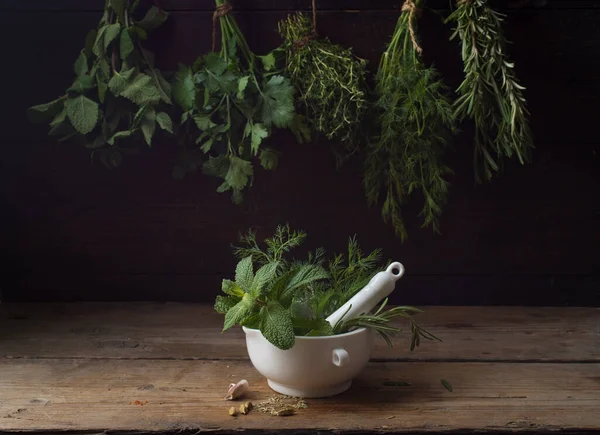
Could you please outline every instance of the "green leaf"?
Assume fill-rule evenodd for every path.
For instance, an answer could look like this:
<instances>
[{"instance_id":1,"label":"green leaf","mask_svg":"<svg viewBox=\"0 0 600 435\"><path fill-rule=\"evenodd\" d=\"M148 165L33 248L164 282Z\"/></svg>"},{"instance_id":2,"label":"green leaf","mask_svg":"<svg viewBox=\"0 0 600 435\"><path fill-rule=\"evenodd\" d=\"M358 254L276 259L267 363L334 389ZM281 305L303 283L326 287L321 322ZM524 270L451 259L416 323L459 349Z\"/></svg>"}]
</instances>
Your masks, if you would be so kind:
<instances>
[{"instance_id":1,"label":"green leaf","mask_svg":"<svg viewBox=\"0 0 600 435\"><path fill-rule=\"evenodd\" d=\"M196 115L192 118L194 118L195 123L199 130L203 131L208 130L216 126L216 124L211 120L209 116L206 116Z\"/></svg>"},{"instance_id":2,"label":"green leaf","mask_svg":"<svg viewBox=\"0 0 600 435\"><path fill-rule=\"evenodd\" d=\"M107 79L110 78L110 67L107 60L104 58L100 60L99 63L100 70L102 73Z\"/></svg>"},{"instance_id":3,"label":"green leaf","mask_svg":"<svg viewBox=\"0 0 600 435\"><path fill-rule=\"evenodd\" d=\"M151 77L145 74L141 73L134 77L134 80L119 94L122 96L139 105L150 104L155 104L159 102L161 98L160 92L154 83Z\"/></svg>"},{"instance_id":4,"label":"green leaf","mask_svg":"<svg viewBox=\"0 0 600 435\"><path fill-rule=\"evenodd\" d=\"M210 53L205 55L203 59L206 69L211 73L217 76L222 75L227 69L228 64L226 60L221 57L218 53Z\"/></svg>"},{"instance_id":5,"label":"green leaf","mask_svg":"<svg viewBox=\"0 0 600 435\"><path fill-rule=\"evenodd\" d=\"M91 142L86 143L85 145L87 149L96 149L100 148L106 144L106 142L103 135L99 135Z\"/></svg>"},{"instance_id":6,"label":"green leaf","mask_svg":"<svg viewBox=\"0 0 600 435\"><path fill-rule=\"evenodd\" d=\"M269 148L264 148L261 152L259 156L260 161L263 168L267 170L272 170L276 168L278 164L278 154L273 150Z\"/></svg>"},{"instance_id":7,"label":"green leaf","mask_svg":"<svg viewBox=\"0 0 600 435\"><path fill-rule=\"evenodd\" d=\"M118 18L121 23L125 23L125 0L110 0L110 5L113 9L117 15Z\"/></svg>"},{"instance_id":8,"label":"green leaf","mask_svg":"<svg viewBox=\"0 0 600 435\"><path fill-rule=\"evenodd\" d=\"M94 54L99 57L102 57L105 53L104 36L106 32L107 26L104 26L100 28L100 30L96 33L96 37L92 50L93 54Z\"/></svg>"},{"instance_id":9,"label":"green leaf","mask_svg":"<svg viewBox=\"0 0 600 435\"><path fill-rule=\"evenodd\" d=\"M261 308L261 315L260 330L265 338L271 343L278 348L284 350L292 348L295 343L295 338L291 315L289 311L276 301L272 301L265 306Z\"/></svg>"},{"instance_id":10,"label":"green leaf","mask_svg":"<svg viewBox=\"0 0 600 435\"><path fill-rule=\"evenodd\" d=\"M120 139L127 138L133 135L134 133L133 131L129 130L123 130L125 131L120 131L116 133L110 138L107 140L107 144L114 145L116 139Z\"/></svg>"},{"instance_id":11,"label":"green leaf","mask_svg":"<svg viewBox=\"0 0 600 435\"><path fill-rule=\"evenodd\" d=\"M120 32L121 27L119 23L115 23L110 25L106 26L106 30L104 33L103 44L104 42L104 50L108 49L109 45L116 39Z\"/></svg>"},{"instance_id":12,"label":"green leaf","mask_svg":"<svg viewBox=\"0 0 600 435\"><path fill-rule=\"evenodd\" d=\"M137 23L139 27L147 31L155 29L162 25L167 19L168 15L165 11L160 9L155 6L152 6L145 15L143 19Z\"/></svg>"},{"instance_id":13,"label":"green leaf","mask_svg":"<svg viewBox=\"0 0 600 435\"><path fill-rule=\"evenodd\" d=\"M235 282L230 280L224 279L222 282L222 291L227 294L230 295L234 296L243 297L244 293L244 292L240 286Z\"/></svg>"},{"instance_id":14,"label":"green leaf","mask_svg":"<svg viewBox=\"0 0 600 435\"><path fill-rule=\"evenodd\" d=\"M275 57L273 53L269 53L266 55L262 56L258 56L262 62L263 65L263 69L268 72L272 70L275 66L276 61Z\"/></svg>"},{"instance_id":15,"label":"green leaf","mask_svg":"<svg viewBox=\"0 0 600 435\"><path fill-rule=\"evenodd\" d=\"M236 267L235 276L235 282L240 288L246 292L248 292L251 290L254 279L252 256L249 256L239 261Z\"/></svg>"},{"instance_id":16,"label":"green leaf","mask_svg":"<svg viewBox=\"0 0 600 435\"><path fill-rule=\"evenodd\" d=\"M74 71L77 77L78 76L82 76L88 72L89 71L88 64L88 59L86 55L84 50L82 50L79 56L74 65Z\"/></svg>"},{"instance_id":17,"label":"green leaf","mask_svg":"<svg viewBox=\"0 0 600 435\"><path fill-rule=\"evenodd\" d=\"M225 177L229 169L230 163L228 156L220 156L218 157L211 158L203 164L203 171L206 175L223 178Z\"/></svg>"},{"instance_id":18,"label":"green leaf","mask_svg":"<svg viewBox=\"0 0 600 435\"><path fill-rule=\"evenodd\" d=\"M258 153L260 145L265 138L269 136L269 131L265 128L263 124L259 123L252 124L251 141L251 146L252 152L255 156Z\"/></svg>"},{"instance_id":19,"label":"green leaf","mask_svg":"<svg viewBox=\"0 0 600 435\"><path fill-rule=\"evenodd\" d=\"M99 101L104 104L105 99L105 95L108 88L106 81L100 78L99 75L96 75L96 81L98 89L98 93Z\"/></svg>"},{"instance_id":20,"label":"green leaf","mask_svg":"<svg viewBox=\"0 0 600 435\"><path fill-rule=\"evenodd\" d=\"M281 128L287 127L291 125L294 119L295 112L293 95L294 89L291 85L288 79L278 75L273 75L266 84L263 92L264 96L264 100L262 108L262 119L265 125L269 126L274 125Z\"/></svg>"},{"instance_id":21,"label":"green leaf","mask_svg":"<svg viewBox=\"0 0 600 435\"><path fill-rule=\"evenodd\" d=\"M143 41L147 39L148 35L146 31L142 28L138 26L135 25L131 27L131 32L141 41Z\"/></svg>"},{"instance_id":22,"label":"green leaf","mask_svg":"<svg viewBox=\"0 0 600 435\"><path fill-rule=\"evenodd\" d=\"M173 126L172 121L170 117L167 113L163 112L159 112L156 116L156 121L161 129L162 129L172 134L173 134Z\"/></svg>"},{"instance_id":23,"label":"green leaf","mask_svg":"<svg viewBox=\"0 0 600 435\"><path fill-rule=\"evenodd\" d=\"M171 97L172 92L171 85L162 75L159 70L152 70L157 80L157 86L161 95L162 101L170 105L172 104Z\"/></svg>"},{"instance_id":24,"label":"green leaf","mask_svg":"<svg viewBox=\"0 0 600 435\"><path fill-rule=\"evenodd\" d=\"M211 149L213 144L214 144L214 140L215 139L211 138L202 144L201 149L204 153L208 153Z\"/></svg>"},{"instance_id":25,"label":"green leaf","mask_svg":"<svg viewBox=\"0 0 600 435\"><path fill-rule=\"evenodd\" d=\"M292 132L296 138L297 142L301 144L305 142L310 142L311 136L311 131L309 126L306 120L305 116L296 113L292 122L289 128Z\"/></svg>"},{"instance_id":26,"label":"green leaf","mask_svg":"<svg viewBox=\"0 0 600 435\"><path fill-rule=\"evenodd\" d=\"M226 296L218 295L215 302L214 307L215 311L221 314L225 314L234 306L240 301L239 297L231 296Z\"/></svg>"},{"instance_id":27,"label":"green leaf","mask_svg":"<svg viewBox=\"0 0 600 435\"><path fill-rule=\"evenodd\" d=\"M448 391L453 392L453 388L451 384L446 380L445 379L441 379L441 383Z\"/></svg>"},{"instance_id":28,"label":"green leaf","mask_svg":"<svg viewBox=\"0 0 600 435\"><path fill-rule=\"evenodd\" d=\"M97 31L96 29L92 29L87 35L85 41L85 52L88 57L89 57L93 54L93 50L97 36Z\"/></svg>"},{"instance_id":29,"label":"green leaf","mask_svg":"<svg viewBox=\"0 0 600 435\"><path fill-rule=\"evenodd\" d=\"M120 36L120 55L121 59L125 59L132 53L134 49L134 45L127 28L122 28Z\"/></svg>"},{"instance_id":30,"label":"green leaf","mask_svg":"<svg viewBox=\"0 0 600 435\"><path fill-rule=\"evenodd\" d=\"M239 99L243 99L244 97L244 91L246 88L248 84L249 78L249 76L245 76L241 78L240 77L238 84L238 89L237 98Z\"/></svg>"},{"instance_id":31,"label":"green leaf","mask_svg":"<svg viewBox=\"0 0 600 435\"><path fill-rule=\"evenodd\" d=\"M122 92L126 89L128 85L132 80L133 75L135 72L135 67L125 71L115 72L113 76L108 83L108 87L115 96L120 96Z\"/></svg>"},{"instance_id":32,"label":"green leaf","mask_svg":"<svg viewBox=\"0 0 600 435\"><path fill-rule=\"evenodd\" d=\"M140 106L134 117L133 121L131 124L130 129L133 130L138 128L144 118L146 112L149 108L149 106L147 105L143 105L141 106Z\"/></svg>"},{"instance_id":33,"label":"green leaf","mask_svg":"<svg viewBox=\"0 0 600 435\"><path fill-rule=\"evenodd\" d=\"M82 75L84 76L77 77L71 87L67 89L67 93L77 95L82 94L94 88L95 84L95 78L87 75Z\"/></svg>"},{"instance_id":34,"label":"green leaf","mask_svg":"<svg viewBox=\"0 0 600 435\"><path fill-rule=\"evenodd\" d=\"M28 109L28 116L31 122L41 122L45 120L53 117L60 113L63 109L64 103L64 98L60 98L50 102L34 106Z\"/></svg>"},{"instance_id":35,"label":"green leaf","mask_svg":"<svg viewBox=\"0 0 600 435\"><path fill-rule=\"evenodd\" d=\"M310 319L298 317L292 317L293 324L295 329L301 329L308 330L306 336L329 336L334 335L334 331L331 325L324 319Z\"/></svg>"},{"instance_id":36,"label":"green leaf","mask_svg":"<svg viewBox=\"0 0 600 435\"><path fill-rule=\"evenodd\" d=\"M272 262L266 264L257 270L252 282L251 291L252 295L258 297L265 294L265 290L268 289L267 284L271 282L275 278L279 264L279 262Z\"/></svg>"},{"instance_id":37,"label":"green leaf","mask_svg":"<svg viewBox=\"0 0 600 435\"><path fill-rule=\"evenodd\" d=\"M225 175L225 180L233 189L240 190L242 189L248 184L249 178L253 176L253 170L251 162L242 159L236 156L230 156L230 162L229 169L226 176Z\"/></svg>"},{"instance_id":38,"label":"green leaf","mask_svg":"<svg viewBox=\"0 0 600 435\"><path fill-rule=\"evenodd\" d=\"M145 140L148 146L151 146L152 139L156 128L156 113L154 107L148 107L145 113L141 122L141 130L143 134Z\"/></svg>"},{"instance_id":39,"label":"green leaf","mask_svg":"<svg viewBox=\"0 0 600 435\"><path fill-rule=\"evenodd\" d=\"M317 265L311 264L307 264L299 267L297 271L293 276L288 283L286 287L285 292L290 292L319 280L326 279L330 277L329 273L322 267Z\"/></svg>"},{"instance_id":40,"label":"green leaf","mask_svg":"<svg viewBox=\"0 0 600 435\"><path fill-rule=\"evenodd\" d=\"M243 298L235 305L228 310L225 316L223 331L227 330L233 326L242 322L251 314L254 306L255 301L249 294L245 294Z\"/></svg>"},{"instance_id":41,"label":"green leaf","mask_svg":"<svg viewBox=\"0 0 600 435\"><path fill-rule=\"evenodd\" d=\"M98 122L99 110L98 104L83 95L80 95L76 97L67 99L65 104L68 117L74 128L80 133L85 135L91 132Z\"/></svg>"},{"instance_id":42,"label":"green leaf","mask_svg":"<svg viewBox=\"0 0 600 435\"><path fill-rule=\"evenodd\" d=\"M192 70L190 68L180 64L177 73L175 74L172 86L172 96L175 102L185 111L192 110L195 98L195 87L192 74Z\"/></svg>"}]
</instances>

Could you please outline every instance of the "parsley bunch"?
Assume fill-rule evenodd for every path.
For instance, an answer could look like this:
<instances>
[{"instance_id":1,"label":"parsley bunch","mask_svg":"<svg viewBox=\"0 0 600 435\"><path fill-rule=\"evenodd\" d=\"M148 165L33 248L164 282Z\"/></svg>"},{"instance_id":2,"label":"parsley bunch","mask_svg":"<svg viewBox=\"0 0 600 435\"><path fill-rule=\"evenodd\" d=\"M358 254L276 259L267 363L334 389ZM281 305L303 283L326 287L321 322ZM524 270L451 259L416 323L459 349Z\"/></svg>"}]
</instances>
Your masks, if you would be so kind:
<instances>
[{"instance_id":1,"label":"parsley bunch","mask_svg":"<svg viewBox=\"0 0 600 435\"><path fill-rule=\"evenodd\" d=\"M424 201L421 213L425 226L431 225L435 231L439 231L439 215L447 198L448 184L444 177L452 171L442 160L450 135L455 129L455 120L451 102L447 95L447 89L434 68L425 66L420 56L421 50L416 37L415 2L408 0L404 5L391 40L381 58L377 76L376 90L378 117L375 131L368 143L366 153L364 183L369 204L374 205L383 195L382 215L385 222L391 221L395 233L404 240L408 236L401 211L402 206L414 192L421 191Z\"/></svg>"},{"instance_id":2,"label":"parsley bunch","mask_svg":"<svg viewBox=\"0 0 600 435\"><path fill-rule=\"evenodd\" d=\"M87 35L85 45L74 65L75 79L64 95L53 101L29 108L29 115L33 121L50 120L50 135L59 137L59 142L73 138L82 143L109 168L118 166L126 149L122 140L140 134L150 147L157 126L168 132L173 133L171 118L165 111L161 111L162 105L171 105L171 86L155 67L153 54L142 47L141 42L147 38L147 33L161 25L167 18L167 14L153 5L139 21L134 18L139 1L121 0L107 0L103 16L98 26Z\"/></svg>"},{"instance_id":3,"label":"parsley bunch","mask_svg":"<svg viewBox=\"0 0 600 435\"><path fill-rule=\"evenodd\" d=\"M356 149L358 130L367 107L366 93L366 61L355 57L351 50L330 42L327 38L318 38L315 30L316 22L311 23L304 14L298 13L279 22L279 32L284 41L283 46L286 57L286 68L296 89L300 92L297 100L304 110L313 130L323 134L329 139L336 138L346 144L346 154L350 154ZM340 155L341 159L348 157Z\"/></svg>"},{"instance_id":4,"label":"parsley bunch","mask_svg":"<svg viewBox=\"0 0 600 435\"><path fill-rule=\"evenodd\" d=\"M289 252L302 244L306 237L306 233L293 230L288 225L277 227L274 235L265 239L266 248L260 248L253 231L241 236L242 246L235 247L234 252L239 261L235 273L235 280L223 279L222 290L225 294L217 296L214 307L216 311L225 315L223 331L237 325L260 330L266 339L280 349L289 349L294 345L296 336L324 336L344 333L360 327L368 327L378 331L391 346L390 338L401 330L390 322L397 317L408 318L411 324L411 349L418 345L421 337L429 339L433 336L417 326L411 315L421 311L411 307L397 307L384 311L386 300L374 314L369 313L350 319L344 319L332 326L325 319L362 289L383 266L379 263L382 252L378 249L366 255L361 250L355 237L349 239L347 255L338 254L327 261L324 249L318 249L305 260L288 258Z\"/></svg>"},{"instance_id":5,"label":"parsley bunch","mask_svg":"<svg viewBox=\"0 0 600 435\"><path fill-rule=\"evenodd\" d=\"M234 203L241 203L243 190L252 183L254 171L253 160L258 160L261 166L267 170L274 169L278 163L278 151L264 146L264 141L271 135L274 128L291 128L300 140L306 136L306 128L301 125L294 109L294 89L288 79L275 69L276 51L263 56L257 56L250 49L242 33L231 14L225 13L219 17L221 33L221 52L212 52L198 59L193 66L181 66L175 76L173 86L173 97L183 111L181 123L203 154L209 157L202 165L205 173L222 179L222 184L217 188L219 192L231 191ZM222 0L215 0L218 10L229 6Z\"/></svg>"}]
</instances>

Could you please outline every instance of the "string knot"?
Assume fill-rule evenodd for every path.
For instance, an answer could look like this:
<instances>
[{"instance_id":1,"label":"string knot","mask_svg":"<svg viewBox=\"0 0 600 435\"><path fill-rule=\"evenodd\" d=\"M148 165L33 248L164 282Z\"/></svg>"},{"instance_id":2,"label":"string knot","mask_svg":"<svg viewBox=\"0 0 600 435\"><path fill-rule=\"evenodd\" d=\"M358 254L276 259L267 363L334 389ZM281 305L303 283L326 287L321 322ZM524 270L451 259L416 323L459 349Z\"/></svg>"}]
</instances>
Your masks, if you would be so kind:
<instances>
[{"instance_id":1,"label":"string knot","mask_svg":"<svg viewBox=\"0 0 600 435\"><path fill-rule=\"evenodd\" d=\"M213 23L212 42L212 51L214 52L216 48L216 32L217 22L218 18L225 16L231 12L232 8L231 3L225 2L222 4L217 6L213 14L213 20L212 18Z\"/></svg>"},{"instance_id":2,"label":"string knot","mask_svg":"<svg viewBox=\"0 0 600 435\"><path fill-rule=\"evenodd\" d=\"M409 14L408 22L411 39L414 48L417 53L421 55L423 51L419 44L417 40L416 34L413 23L415 14L417 14L419 11L414 1L415 0L405 0L402 6L401 11Z\"/></svg>"}]
</instances>

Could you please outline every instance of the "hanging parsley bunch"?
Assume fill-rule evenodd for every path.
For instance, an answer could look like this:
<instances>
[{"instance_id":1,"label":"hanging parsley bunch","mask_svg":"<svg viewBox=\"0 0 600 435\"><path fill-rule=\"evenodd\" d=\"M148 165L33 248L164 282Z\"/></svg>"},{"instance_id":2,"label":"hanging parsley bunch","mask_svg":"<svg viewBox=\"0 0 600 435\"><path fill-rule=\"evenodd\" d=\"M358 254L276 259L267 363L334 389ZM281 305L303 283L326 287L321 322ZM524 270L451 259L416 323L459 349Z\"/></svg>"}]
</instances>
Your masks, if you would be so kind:
<instances>
[{"instance_id":1,"label":"hanging parsley bunch","mask_svg":"<svg viewBox=\"0 0 600 435\"><path fill-rule=\"evenodd\" d=\"M150 8L142 19L136 21L133 17L139 2L131 4L129 0L107 0L103 16L97 28L88 33L85 45L74 65L75 79L64 95L53 101L29 108L30 117L35 121L46 119L50 120L50 135L59 137L59 141L74 138L82 142L109 167L118 166L122 158L121 152L124 148L123 139L141 134L150 147L157 125L172 134L172 122L168 114L160 109L162 105L171 105L171 86L155 67L153 54L142 47L141 42L147 38L147 33L161 25L167 18L167 13L155 7Z\"/></svg>"},{"instance_id":2,"label":"hanging parsley bunch","mask_svg":"<svg viewBox=\"0 0 600 435\"><path fill-rule=\"evenodd\" d=\"M444 177L451 172L442 160L451 132L456 128L452 105L447 95L447 90L434 68L425 66L420 56L421 51L415 32L416 22L415 18L416 4L411 0L407 0L404 5L391 40L381 59L377 75L376 93L377 97L376 106L379 112L376 132L370 140L367 149L364 182L368 202L375 205L383 195L382 216L386 222L391 222L396 234L405 240L407 233L400 209L413 193L420 192L424 200L421 216L426 227L430 225L438 232L440 214L448 193L448 183Z\"/></svg>"},{"instance_id":3,"label":"hanging parsley bunch","mask_svg":"<svg viewBox=\"0 0 600 435\"><path fill-rule=\"evenodd\" d=\"M174 99L183 110L182 123L204 155L208 155L208 160L204 160L203 169L205 173L223 179L218 192L232 191L233 202L240 203L243 190L251 184L254 172L254 160L258 160L264 169L274 169L278 163L278 154L274 149L264 146L264 141L271 135L273 128L290 128L300 135L303 130L299 127L294 106L294 89L289 80L275 69L276 59L274 52L260 57L252 52L234 19L229 13L231 6L222 0L216 0L217 9L214 16L220 22L221 36L221 52L212 52L197 60L192 67L181 66L175 77L173 88Z\"/></svg>"},{"instance_id":4,"label":"hanging parsley bunch","mask_svg":"<svg viewBox=\"0 0 600 435\"><path fill-rule=\"evenodd\" d=\"M280 22L279 31L283 39L286 56L286 67L293 84L299 92L298 101L303 108L313 130L323 134L329 139L336 138L346 143L348 153L352 152L351 148L357 143L357 132L367 107L366 94L366 61L353 55L352 50L332 43L326 38L316 38L316 21L311 22L305 15L298 13Z\"/></svg>"},{"instance_id":5,"label":"hanging parsley bunch","mask_svg":"<svg viewBox=\"0 0 600 435\"><path fill-rule=\"evenodd\" d=\"M462 119L467 118L473 119L476 127L475 144L475 172L478 182L483 178L492 179L493 173L500 170L503 157L511 158L516 155L521 164L529 159L533 145L527 118L529 114L522 91L524 87L519 84L514 72L514 64L509 61L506 51L506 42L501 25L503 16L489 7L487 0L458 0L456 10L447 18L457 26L451 38L459 38L462 45L461 53L464 64L465 77L457 92L459 96L455 103L456 115Z\"/></svg>"}]
</instances>

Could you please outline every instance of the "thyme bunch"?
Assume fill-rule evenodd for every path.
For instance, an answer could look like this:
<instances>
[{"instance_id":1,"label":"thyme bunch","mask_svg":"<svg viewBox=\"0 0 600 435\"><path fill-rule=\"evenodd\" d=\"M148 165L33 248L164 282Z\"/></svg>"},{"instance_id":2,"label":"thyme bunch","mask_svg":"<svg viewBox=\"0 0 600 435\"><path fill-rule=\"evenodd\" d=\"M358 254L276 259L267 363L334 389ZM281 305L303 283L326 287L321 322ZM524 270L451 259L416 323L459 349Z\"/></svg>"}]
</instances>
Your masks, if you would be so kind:
<instances>
[{"instance_id":1,"label":"thyme bunch","mask_svg":"<svg viewBox=\"0 0 600 435\"><path fill-rule=\"evenodd\" d=\"M383 195L382 215L385 222L391 222L396 234L404 240L408 235L401 211L402 207L413 193L418 191L422 194L424 202L420 215L423 219L423 226L432 226L435 232L439 232L439 217L448 194L448 182L443 178L452 172L442 159L451 133L455 131L455 119L447 89L434 68L426 66L420 57L421 51L416 34L416 4L411 0L406 0L391 40L381 58L377 76L376 90L378 117L378 131L371 137L367 146L365 166L364 185L369 205L377 204Z\"/></svg>"},{"instance_id":2,"label":"thyme bunch","mask_svg":"<svg viewBox=\"0 0 600 435\"><path fill-rule=\"evenodd\" d=\"M529 159L533 145L527 118L529 114L523 94L524 87L519 84L514 71L514 64L509 61L506 51L506 41L502 29L503 15L491 9L486 0L458 0L456 9L447 19L455 24L455 30L450 39L459 38L462 46L461 54L464 65L465 78L457 90L459 96L455 103L455 114L459 119L472 118L476 128L474 158L475 162L475 175L478 182L484 178L488 180L501 168L503 157L510 158L516 155L520 163L524 164Z\"/></svg>"},{"instance_id":3,"label":"thyme bunch","mask_svg":"<svg viewBox=\"0 0 600 435\"><path fill-rule=\"evenodd\" d=\"M315 31L316 24L311 22L305 15L298 13L279 22L279 32L284 41L283 48L285 50L287 71L298 94L297 100L305 112L313 131L324 134L329 139L336 138L344 142L346 158L355 148L357 131L367 107L366 94L366 61L355 56L350 49L332 43L326 38L318 38ZM343 160L342 155L337 156Z\"/></svg>"}]
</instances>

